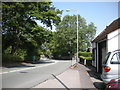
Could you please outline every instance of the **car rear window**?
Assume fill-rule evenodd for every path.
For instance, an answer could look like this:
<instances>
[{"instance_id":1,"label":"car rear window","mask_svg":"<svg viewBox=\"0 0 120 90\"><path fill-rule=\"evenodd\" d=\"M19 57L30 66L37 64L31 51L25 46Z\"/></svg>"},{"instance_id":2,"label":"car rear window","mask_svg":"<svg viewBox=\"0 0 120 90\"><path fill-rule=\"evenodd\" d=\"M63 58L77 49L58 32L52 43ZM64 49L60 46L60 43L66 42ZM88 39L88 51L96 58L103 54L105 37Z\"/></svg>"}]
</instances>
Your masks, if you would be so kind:
<instances>
[{"instance_id":1,"label":"car rear window","mask_svg":"<svg viewBox=\"0 0 120 90\"><path fill-rule=\"evenodd\" d=\"M112 57L111 62L111 64L120 64L120 52L115 53Z\"/></svg>"}]
</instances>

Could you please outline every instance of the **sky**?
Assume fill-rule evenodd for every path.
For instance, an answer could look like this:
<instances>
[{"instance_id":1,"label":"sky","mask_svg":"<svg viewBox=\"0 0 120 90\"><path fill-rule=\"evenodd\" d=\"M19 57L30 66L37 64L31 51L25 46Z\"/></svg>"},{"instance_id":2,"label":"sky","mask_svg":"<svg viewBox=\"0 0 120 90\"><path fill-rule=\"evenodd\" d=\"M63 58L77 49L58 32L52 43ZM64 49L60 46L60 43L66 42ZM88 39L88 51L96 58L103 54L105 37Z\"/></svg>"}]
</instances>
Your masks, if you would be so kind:
<instances>
[{"instance_id":1,"label":"sky","mask_svg":"<svg viewBox=\"0 0 120 90\"><path fill-rule=\"evenodd\" d=\"M118 18L118 2L74 2L74 0L71 1L73 2L53 2L53 4L57 9L64 10L62 16L62 17L68 14L70 15L77 14L77 12L73 10L77 10L81 17L85 18L85 19L88 25L91 22L93 22L97 28L97 30L96 35L100 34L106 27L107 26L112 23L112 22ZM68 12L66 12L67 9L71 10Z\"/></svg>"}]
</instances>

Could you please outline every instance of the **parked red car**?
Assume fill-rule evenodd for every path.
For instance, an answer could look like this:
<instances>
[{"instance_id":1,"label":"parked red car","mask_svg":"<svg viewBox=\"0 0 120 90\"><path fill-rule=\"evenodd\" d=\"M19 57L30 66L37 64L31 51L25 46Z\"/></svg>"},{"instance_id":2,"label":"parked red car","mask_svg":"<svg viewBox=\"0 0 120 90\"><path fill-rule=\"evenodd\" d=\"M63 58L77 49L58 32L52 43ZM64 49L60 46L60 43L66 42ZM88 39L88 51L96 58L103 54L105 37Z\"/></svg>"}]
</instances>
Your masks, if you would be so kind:
<instances>
[{"instance_id":1,"label":"parked red car","mask_svg":"<svg viewBox=\"0 0 120 90\"><path fill-rule=\"evenodd\" d=\"M120 90L120 77L116 79L113 79L107 83L107 84L105 88L105 90Z\"/></svg>"}]
</instances>

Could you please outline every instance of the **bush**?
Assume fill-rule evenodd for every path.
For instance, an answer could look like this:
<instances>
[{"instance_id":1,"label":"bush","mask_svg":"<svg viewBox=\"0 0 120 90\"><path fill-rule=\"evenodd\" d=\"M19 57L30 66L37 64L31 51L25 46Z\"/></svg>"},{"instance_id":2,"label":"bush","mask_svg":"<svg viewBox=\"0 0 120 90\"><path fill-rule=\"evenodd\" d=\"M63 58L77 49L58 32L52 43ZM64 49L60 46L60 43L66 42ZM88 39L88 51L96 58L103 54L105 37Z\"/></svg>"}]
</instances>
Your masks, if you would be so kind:
<instances>
[{"instance_id":1,"label":"bush","mask_svg":"<svg viewBox=\"0 0 120 90\"><path fill-rule=\"evenodd\" d=\"M25 56L24 58L24 61L27 62L39 61L40 57L40 55L33 55L29 56ZM35 56L35 60L33 60L33 56Z\"/></svg>"},{"instance_id":2,"label":"bush","mask_svg":"<svg viewBox=\"0 0 120 90\"><path fill-rule=\"evenodd\" d=\"M92 53L90 52L79 52L79 55L81 59L81 62L82 60L84 64L91 65L92 61L91 63L92 57ZM87 60L86 64L85 62L84 59L85 60Z\"/></svg>"},{"instance_id":3,"label":"bush","mask_svg":"<svg viewBox=\"0 0 120 90\"><path fill-rule=\"evenodd\" d=\"M10 54L4 55L3 53L2 58L2 62L4 63L6 63L19 62L24 60L19 56L15 55L8 55Z\"/></svg>"},{"instance_id":4,"label":"bush","mask_svg":"<svg viewBox=\"0 0 120 90\"><path fill-rule=\"evenodd\" d=\"M92 60L92 57L88 57L80 56L80 58L88 60Z\"/></svg>"},{"instance_id":5,"label":"bush","mask_svg":"<svg viewBox=\"0 0 120 90\"><path fill-rule=\"evenodd\" d=\"M92 53L90 52L79 52L79 56L90 57L92 56Z\"/></svg>"}]
</instances>

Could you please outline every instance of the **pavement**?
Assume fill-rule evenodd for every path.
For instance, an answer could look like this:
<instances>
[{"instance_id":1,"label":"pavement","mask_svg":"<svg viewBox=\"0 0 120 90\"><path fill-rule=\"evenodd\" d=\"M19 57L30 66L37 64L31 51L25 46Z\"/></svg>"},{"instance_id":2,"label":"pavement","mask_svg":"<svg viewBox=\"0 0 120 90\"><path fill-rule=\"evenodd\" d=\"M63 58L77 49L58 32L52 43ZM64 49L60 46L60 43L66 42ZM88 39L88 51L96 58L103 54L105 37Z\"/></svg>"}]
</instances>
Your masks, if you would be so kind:
<instances>
[{"instance_id":1,"label":"pavement","mask_svg":"<svg viewBox=\"0 0 120 90\"><path fill-rule=\"evenodd\" d=\"M102 90L103 88L103 83L100 79L100 74L98 73L96 73L95 68L91 66L85 66L81 64L77 64L77 66L74 65L62 73L57 76L56 77L53 73L52 76L55 78L47 80L33 87L34 88L63 88L69 90L77 88L80 89L78 88L85 89L95 89Z\"/></svg>"}]
</instances>

